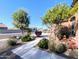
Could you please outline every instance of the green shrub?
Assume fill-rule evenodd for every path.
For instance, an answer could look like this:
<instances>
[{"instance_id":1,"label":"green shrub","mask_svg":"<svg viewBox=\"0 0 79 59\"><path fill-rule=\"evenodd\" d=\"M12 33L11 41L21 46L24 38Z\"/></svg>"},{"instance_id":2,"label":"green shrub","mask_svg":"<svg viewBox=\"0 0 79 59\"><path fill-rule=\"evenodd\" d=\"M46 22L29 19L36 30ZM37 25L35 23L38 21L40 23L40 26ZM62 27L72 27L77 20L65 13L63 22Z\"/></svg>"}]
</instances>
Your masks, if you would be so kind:
<instances>
[{"instance_id":1,"label":"green shrub","mask_svg":"<svg viewBox=\"0 0 79 59\"><path fill-rule=\"evenodd\" d=\"M32 29L28 28L27 31L28 33L32 32Z\"/></svg>"},{"instance_id":2,"label":"green shrub","mask_svg":"<svg viewBox=\"0 0 79 59\"><path fill-rule=\"evenodd\" d=\"M48 40L44 38L41 40L40 41L38 44L39 47L43 49L48 49Z\"/></svg>"},{"instance_id":3,"label":"green shrub","mask_svg":"<svg viewBox=\"0 0 79 59\"><path fill-rule=\"evenodd\" d=\"M8 45L13 46L17 44L15 40L8 40Z\"/></svg>"},{"instance_id":4,"label":"green shrub","mask_svg":"<svg viewBox=\"0 0 79 59\"><path fill-rule=\"evenodd\" d=\"M21 40L24 42L31 41L32 40L30 36L31 35L26 35L22 37L21 36Z\"/></svg>"},{"instance_id":5,"label":"green shrub","mask_svg":"<svg viewBox=\"0 0 79 59\"><path fill-rule=\"evenodd\" d=\"M55 48L55 52L59 54L62 53L64 53L67 49L66 45L61 43L62 44L57 45Z\"/></svg>"}]
</instances>

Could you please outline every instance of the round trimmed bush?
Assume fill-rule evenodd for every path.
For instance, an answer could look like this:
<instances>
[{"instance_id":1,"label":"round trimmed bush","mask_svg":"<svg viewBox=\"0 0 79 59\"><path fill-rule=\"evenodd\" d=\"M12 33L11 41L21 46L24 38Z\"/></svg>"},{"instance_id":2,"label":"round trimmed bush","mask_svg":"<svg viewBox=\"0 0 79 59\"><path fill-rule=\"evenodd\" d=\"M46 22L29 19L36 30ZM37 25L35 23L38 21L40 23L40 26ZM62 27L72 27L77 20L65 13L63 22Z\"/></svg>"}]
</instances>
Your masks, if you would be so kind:
<instances>
[{"instance_id":1,"label":"round trimmed bush","mask_svg":"<svg viewBox=\"0 0 79 59\"><path fill-rule=\"evenodd\" d=\"M32 41L30 40L32 40L30 36L31 35L26 35L22 37L21 38L22 42Z\"/></svg>"},{"instance_id":2,"label":"round trimmed bush","mask_svg":"<svg viewBox=\"0 0 79 59\"><path fill-rule=\"evenodd\" d=\"M13 46L17 44L18 43L14 40L8 40L8 45Z\"/></svg>"},{"instance_id":3,"label":"round trimmed bush","mask_svg":"<svg viewBox=\"0 0 79 59\"><path fill-rule=\"evenodd\" d=\"M66 45L61 43L62 44L57 45L55 48L55 52L59 54L64 53L67 49Z\"/></svg>"},{"instance_id":4,"label":"round trimmed bush","mask_svg":"<svg viewBox=\"0 0 79 59\"><path fill-rule=\"evenodd\" d=\"M38 44L39 47L43 49L48 49L48 40L44 38L41 40L40 41Z\"/></svg>"}]
</instances>

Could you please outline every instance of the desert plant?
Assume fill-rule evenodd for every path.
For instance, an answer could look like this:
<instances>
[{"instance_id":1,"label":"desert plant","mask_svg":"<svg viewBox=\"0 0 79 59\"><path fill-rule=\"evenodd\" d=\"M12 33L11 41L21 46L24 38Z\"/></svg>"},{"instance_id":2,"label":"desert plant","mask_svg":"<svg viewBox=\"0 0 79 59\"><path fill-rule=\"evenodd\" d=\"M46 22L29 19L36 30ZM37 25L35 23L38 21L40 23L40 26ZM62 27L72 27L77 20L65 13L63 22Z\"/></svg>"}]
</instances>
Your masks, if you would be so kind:
<instances>
[{"instance_id":1,"label":"desert plant","mask_svg":"<svg viewBox=\"0 0 79 59\"><path fill-rule=\"evenodd\" d=\"M59 54L64 53L67 49L66 45L61 43L58 45L56 45L55 50L55 52Z\"/></svg>"},{"instance_id":2,"label":"desert plant","mask_svg":"<svg viewBox=\"0 0 79 59\"><path fill-rule=\"evenodd\" d=\"M45 38L44 38L41 40L40 41L38 44L39 47L43 49L48 49L48 40Z\"/></svg>"},{"instance_id":3,"label":"desert plant","mask_svg":"<svg viewBox=\"0 0 79 59\"><path fill-rule=\"evenodd\" d=\"M41 31L37 31L36 29L35 33L38 38L42 33Z\"/></svg>"},{"instance_id":4,"label":"desert plant","mask_svg":"<svg viewBox=\"0 0 79 59\"><path fill-rule=\"evenodd\" d=\"M16 40L8 40L8 45L13 46L17 44Z\"/></svg>"},{"instance_id":5,"label":"desert plant","mask_svg":"<svg viewBox=\"0 0 79 59\"><path fill-rule=\"evenodd\" d=\"M21 36L21 40L24 42L31 41L32 40L30 35L26 35L22 37Z\"/></svg>"}]
</instances>

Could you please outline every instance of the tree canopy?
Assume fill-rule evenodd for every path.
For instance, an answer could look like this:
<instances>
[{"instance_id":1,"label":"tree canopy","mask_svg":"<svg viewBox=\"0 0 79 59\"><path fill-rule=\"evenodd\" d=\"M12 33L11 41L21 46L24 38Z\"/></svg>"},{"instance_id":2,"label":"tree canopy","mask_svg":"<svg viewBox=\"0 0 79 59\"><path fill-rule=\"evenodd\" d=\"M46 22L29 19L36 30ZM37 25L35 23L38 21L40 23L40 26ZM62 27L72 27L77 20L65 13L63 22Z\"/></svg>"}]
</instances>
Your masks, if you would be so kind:
<instances>
[{"instance_id":1,"label":"tree canopy","mask_svg":"<svg viewBox=\"0 0 79 59\"><path fill-rule=\"evenodd\" d=\"M44 24L48 24L49 25L53 24L57 24L64 20L68 17L70 8L71 7L65 4L58 4L48 10L47 11L44 16L41 17L42 20Z\"/></svg>"},{"instance_id":2,"label":"tree canopy","mask_svg":"<svg viewBox=\"0 0 79 59\"><path fill-rule=\"evenodd\" d=\"M12 14L13 22L14 26L21 29L22 30L28 27L30 22L29 21L28 13L22 9L20 9L18 10Z\"/></svg>"},{"instance_id":3,"label":"tree canopy","mask_svg":"<svg viewBox=\"0 0 79 59\"><path fill-rule=\"evenodd\" d=\"M79 1L75 2L69 13L73 15L74 14L78 11L78 2Z\"/></svg>"},{"instance_id":4,"label":"tree canopy","mask_svg":"<svg viewBox=\"0 0 79 59\"><path fill-rule=\"evenodd\" d=\"M77 0L73 0L71 7L72 5L72 7L79 1Z\"/></svg>"}]
</instances>

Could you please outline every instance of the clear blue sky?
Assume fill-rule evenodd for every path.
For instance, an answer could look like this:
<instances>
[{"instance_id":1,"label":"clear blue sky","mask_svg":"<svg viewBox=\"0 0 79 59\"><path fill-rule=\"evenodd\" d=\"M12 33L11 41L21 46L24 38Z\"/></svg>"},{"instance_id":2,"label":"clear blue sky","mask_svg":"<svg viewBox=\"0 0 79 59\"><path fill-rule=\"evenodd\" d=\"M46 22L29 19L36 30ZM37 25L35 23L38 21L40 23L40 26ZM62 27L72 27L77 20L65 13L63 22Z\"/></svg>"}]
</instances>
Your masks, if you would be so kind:
<instances>
[{"instance_id":1,"label":"clear blue sky","mask_svg":"<svg viewBox=\"0 0 79 59\"><path fill-rule=\"evenodd\" d=\"M72 1L73 0L0 0L0 23L4 23L5 24L10 28L14 27L13 26L12 21L12 16L11 16L13 12L20 8L24 8L28 13L28 14L30 17L30 23L31 21L30 27L36 26L37 27L43 28L46 26L43 25L41 20L40 17L44 15L45 11L49 9L51 7L61 2L68 3L66 4L71 5Z\"/></svg>"}]
</instances>

